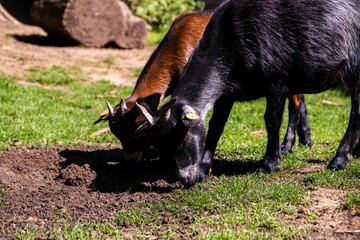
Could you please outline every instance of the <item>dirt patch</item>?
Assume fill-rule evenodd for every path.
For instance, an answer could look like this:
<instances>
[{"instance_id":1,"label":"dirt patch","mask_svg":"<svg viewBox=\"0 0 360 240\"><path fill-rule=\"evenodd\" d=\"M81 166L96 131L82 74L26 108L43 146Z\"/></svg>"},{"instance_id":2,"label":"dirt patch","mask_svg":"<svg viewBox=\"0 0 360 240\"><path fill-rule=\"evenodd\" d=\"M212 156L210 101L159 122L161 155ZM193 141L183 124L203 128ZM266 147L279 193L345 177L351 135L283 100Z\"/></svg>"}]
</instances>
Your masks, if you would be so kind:
<instances>
[{"instance_id":1,"label":"dirt patch","mask_svg":"<svg viewBox=\"0 0 360 240\"><path fill-rule=\"evenodd\" d=\"M78 67L88 76L88 81L96 81L104 79L108 80L115 85L134 85L136 78L134 75L135 69L143 67L153 51L155 47L148 47L144 49L125 50L115 49L106 49L84 48L77 46L63 46L58 42L53 39L47 37L47 33L37 26L18 25L5 21L0 21L0 71L6 74L15 75L22 77L28 75L27 69L33 67L48 68L54 65L60 66L65 68ZM112 64L106 62L109 59Z\"/></svg>"},{"instance_id":2,"label":"dirt patch","mask_svg":"<svg viewBox=\"0 0 360 240\"><path fill-rule=\"evenodd\" d=\"M342 204L346 194L344 190L336 189L318 188L308 192L308 205L298 207L296 214L284 216L286 222L294 226L294 228L306 228L310 234L314 239L359 239L360 233L360 216L356 216L354 212L342 210Z\"/></svg>"},{"instance_id":3,"label":"dirt patch","mask_svg":"<svg viewBox=\"0 0 360 240\"><path fill-rule=\"evenodd\" d=\"M3 234L9 234L11 230L20 227L30 227L53 226L54 222L54 216L63 216L83 222L96 221L106 221L117 213L125 210L131 206L135 206L149 199L159 199L171 197L171 191L175 188L182 188L174 176L171 165L152 161L147 162L139 166L128 165L124 160L123 153L120 149L112 149L108 150L85 146L76 148L30 149L23 150L15 149L6 151L0 154L0 186L7 188L7 193L0 206L0 220L2 224Z\"/></svg>"}]
</instances>

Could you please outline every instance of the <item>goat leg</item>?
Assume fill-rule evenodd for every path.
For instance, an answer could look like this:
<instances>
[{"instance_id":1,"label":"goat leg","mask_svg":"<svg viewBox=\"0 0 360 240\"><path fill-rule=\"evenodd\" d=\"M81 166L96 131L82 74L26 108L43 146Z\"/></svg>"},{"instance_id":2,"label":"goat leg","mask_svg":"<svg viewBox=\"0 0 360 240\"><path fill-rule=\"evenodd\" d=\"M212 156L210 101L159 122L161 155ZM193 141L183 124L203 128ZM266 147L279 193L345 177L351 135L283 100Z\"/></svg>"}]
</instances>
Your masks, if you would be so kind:
<instances>
[{"instance_id":1,"label":"goat leg","mask_svg":"<svg viewBox=\"0 0 360 240\"><path fill-rule=\"evenodd\" d=\"M204 180L207 174L211 172L214 154L218 141L223 131L234 102L232 99L226 98L220 98L214 105L213 113L209 123L209 127L205 142L205 145L201 165L200 180Z\"/></svg>"},{"instance_id":2,"label":"goat leg","mask_svg":"<svg viewBox=\"0 0 360 240\"><path fill-rule=\"evenodd\" d=\"M311 138L311 131L308 120L306 108L304 95L298 95L299 97L299 104L298 108L299 116L299 121L297 129L297 133L299 137L299 142L305 146L308 147L312 147L313 145L313 141Z\"/></svg>"},{"instance_id":3,"label":"goat leg","mask_svg":"<svg viewBox=\"0 0 360 240\"><path fill-rule=\"evenodd\" d=\"M347 130L339 146L335 157L332 159L327 167L328 169L341 170L345 169L346 166L346 162L352 160L352 152L355 144L359 137L360 133L360 94L359 90L355 90L351 95L351 101L352 105L350 114L350 118Z\"/></svg>"},{"instance_id":4,"label":"goat leg","mask_svg":"<svg viewBox=\"0 0 360 240\"><path fill-rule=\"evenodd\" d=\"M264 115L266 126L268 139L266 152L263 160L260 167L256 170L259 172L273 173L278 171L278 166L281 160L280 141L279 142L280 134L280 129L282 121L283 112L285 107L286 97L280 96L272 96L274 95L266 97L267 106L266 108L265 117Z\"/></svg>"}]
</instances>

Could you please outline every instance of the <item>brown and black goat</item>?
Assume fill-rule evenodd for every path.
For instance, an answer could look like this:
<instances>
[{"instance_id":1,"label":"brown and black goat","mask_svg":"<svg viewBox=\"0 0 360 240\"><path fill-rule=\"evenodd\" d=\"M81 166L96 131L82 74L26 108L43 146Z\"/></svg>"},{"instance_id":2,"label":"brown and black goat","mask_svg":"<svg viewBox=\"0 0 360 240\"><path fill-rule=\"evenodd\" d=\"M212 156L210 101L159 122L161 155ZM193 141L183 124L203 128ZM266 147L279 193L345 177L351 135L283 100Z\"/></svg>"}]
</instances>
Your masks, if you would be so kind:
<instances>
[{"instance_id":1,"label":"brown and black goat","mask_svg":"<svg viewBox=\"0 0 360 240\"><path fill-rule=\"evenodd\" d=\"M214 13L211 11L180 15L174 22L172 26L162 41L154 52L145 66L138 79L132 94L126 100L122 100L114 108L108 103L108 112L102 116L97 122L102 120L109 121L109 125L112 132L121 142L123 146L126 158L130 161L140 162L143 159L144 153L150 144L148 138L145 136L136 139L136 141L129 141L134 137L136 129L146 120L138 116L141 114L135 106L136 102L142 103L152 112L156 111L161 101L167 96L172 94L173 90L177 85L181 74L191 55L201 38L206 26ZM286 135L282 145L282 152L291 152L295 141L296 129L299 136L299 142L307 146L312 146L313 143L310 137L310 128L307 119L303 95L293 95L289 100L289 123ZM221 135L234 101L220 100L214 110L221 114L215 114L210 123L208 137L206 141L207 150L205 154L210 154L212 158L218 141Z\"/></svg>"},{"instance_id":2,"label":"brown and black goat","mask_svg":"<svg viewBox=\"0 0 360 240\"><path fill-rule=\"evenodd\" d=\"M200 41L183 72L173 93L171 99L152 115L142 108L144 115L148 120L137 134L146 133L150 135L152 144L172 157L177 166L177 173L181 182L186 186L190 186L204 179L212 161L211 155L206 157L208 140L205 142L205 117L211 107L214 106L213 119L225 120L222 111L230 111L232 101L248 101L262 97L266 98L266 111L264 116L268 135L268 140L264 158L258 170L271 173L277 171L281 158L279 136L286 99L293 94L318 93L337 86L342 88L349 93L352 105L348 127L335 156L329 163L328 168L335 169L345 169L347 161L351 159L354 147L360 136L360 0L302 0L298 1L278 0L229 0L216 9ZM206 138L211 138L211 128Z\"/></svg>"}]
</instances>

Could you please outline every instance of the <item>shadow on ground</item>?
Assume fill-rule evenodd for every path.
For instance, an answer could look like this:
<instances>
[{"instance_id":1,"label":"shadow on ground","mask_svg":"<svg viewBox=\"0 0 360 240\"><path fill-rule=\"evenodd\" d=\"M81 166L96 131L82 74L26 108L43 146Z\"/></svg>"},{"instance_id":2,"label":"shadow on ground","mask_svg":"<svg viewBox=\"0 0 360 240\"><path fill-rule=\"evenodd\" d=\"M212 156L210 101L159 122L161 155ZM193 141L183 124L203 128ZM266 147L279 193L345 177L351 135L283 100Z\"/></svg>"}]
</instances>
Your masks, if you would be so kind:
<instances>
[{"instance_id":1,"label":"shadow on ground","mask_svg":"<svg viewBox=\"0 0 360 240\"><path fill-rule=\"evenodd\" d=\"M170 192L176 188L182 187L178 181L175 171L175 167L172 163L154 158L139 164L132 164L125 161L124 151L118 149L113 149L109 150L96 150L92 151L74 150L66 150L59 152L60 156L66 159L65 161L60 163L60 167L64 170L74 165L85 167L90 170L79 172L79 168L74 168L71 174L72 176L63 177L66 185L78 184L72 180L90 173L92 171L96 172L95 176L89 185L90 189L101 192L113 192L117 193L124 192L156 192L161 193ZM257 161L251 160L238 161L219 160L215 160L213 165L212 176L219 176L224 175L228 176L239 175L255 172L259 164Z\"/></svg>"},{"instance_id":2,"label":"shadow on ground","mask_svg":"<svg viewBox=\"0 0 360 240\"><path fill-rule=\"evenodd\" d=\"M69 41L55 37L44 36L40 35L33 34L29 35L23 35L13 34L12 37L17 40L24 43L31 44L39 46L47 46L64 47L75 46L79 46L79 43L74 41Z\"/></svg>"}]
</instances>

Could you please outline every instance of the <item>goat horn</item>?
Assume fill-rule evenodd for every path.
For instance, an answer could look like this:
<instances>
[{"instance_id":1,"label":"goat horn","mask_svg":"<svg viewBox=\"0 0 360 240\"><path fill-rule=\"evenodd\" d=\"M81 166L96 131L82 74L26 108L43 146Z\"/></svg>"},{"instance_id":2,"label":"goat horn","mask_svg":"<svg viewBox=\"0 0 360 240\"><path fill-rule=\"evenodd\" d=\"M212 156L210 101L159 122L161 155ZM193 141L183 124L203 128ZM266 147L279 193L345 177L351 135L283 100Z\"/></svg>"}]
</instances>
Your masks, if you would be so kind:
<instances>
[{"instance_id":1,"label":"goat horn","mask_svg":"<svg viewBox=\"0 0 360 240\"><path fill-rule=\"evenodd\" d=\"M147 109L136 102L136 105L141 114L142 114L151 125L154 125L154 120L152 116L147 110Z\"/></svg>"},{"instance_id":2,"label":"goat horn","mask_svg":"<svg viewBox=\"0 0 360 240\"><path fill-rule=\"evenodd\" d=\"M113 108L110 103L106 100L105 99L106 103L106 104L108 108L109 114L113 115L114 111Z\"/></svg>"},{"instance_id":3,"label":"goat horn","mask_svg":"<svg viewBox=\"0 0 360 240\"><path fill-rule=\"evenodd\" d=\"M120 104L122 112L123 111L128 110L128 108L126 104L126 101L122 99L121 98Z\"/></svg>"},{"instance_id":4,"label":"goat horn","mask_svg":"<svg viewBox=\"0 0 360 240\"><path fill-rule=\"evenodd\" d=\"M169 120L171 112L171 109L177 100L177 98L172 98L161 107L160 116L160 121L163 122L167 122L165 121Z\"/></svg>"}]
</instances>

